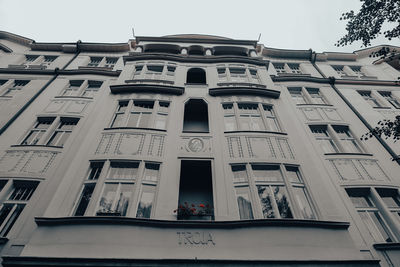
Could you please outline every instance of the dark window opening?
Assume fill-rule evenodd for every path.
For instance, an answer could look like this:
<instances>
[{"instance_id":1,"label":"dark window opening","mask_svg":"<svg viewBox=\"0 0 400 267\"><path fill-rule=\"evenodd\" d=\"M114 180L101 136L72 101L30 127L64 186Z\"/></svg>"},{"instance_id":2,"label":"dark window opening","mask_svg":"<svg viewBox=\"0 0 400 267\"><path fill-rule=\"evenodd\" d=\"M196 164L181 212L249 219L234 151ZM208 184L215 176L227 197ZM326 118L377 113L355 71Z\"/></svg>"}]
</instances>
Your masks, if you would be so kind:
<instances>
[{"instance_id":1,"label":"dark window opening","mask_svg":"<svg viewBox=\"0 0 400 267\"><path fill-rule=\"evenodd\" d=\"M189 55L204 55L204 48L200 46L191 46L189 49Z\"/></svg>"},{"instance_id":2,"label":"dark window opening","mask_svg":"<svg viewBox=\"0 0 400 267\"><path fill-rule=\"evenodd\" d=\"M178 220L214 220L213 199L212 179L211 168L211 161L182 160L181 165L181 170L179 194L179 205L177 210Z\"/></svg>"},{"instance_id":3,"label":"dark window opening","mask_svg":"<svg viewBox=\"0 0 400 267\"><path fill-rule=\"evenodd\" d=\"M206 74L204 70L200 68L192 68L188 70L187 75L187 79L186 83L191 84L206 84Z\"/></svg>"},{"instance_id":4,"label":"dark window opening","mask_svg":"<svg viewBox=\"0 0 400 267\"><path fill-rule=\"evenodd\" d=\"M209 132L208 115L208 106L203 100L199 99L190 99L185 106L184 117L183 132Z\"/></svg>"},{"instance_id":5,"label":"dark window opening","mask_svg":"<svg viewBox=\"0 0 400 267\"><path fill-rule=\"evenodd\" d=\"M180 52L180 47L176 45L162 44L149 44L145 46L144 51L144 52L151 53L164 53L175 54L179 54Z\"/></svg>"},{"instance_id":6,"label":"dark window opening","mask_svg":"<svg viewBox=\"0 0 400 267\"><path fill-rule=\"evenodd\" d=\"M216 46L218 47L214 47L214 53L212 53L216 56L248 56L248 52L246 48L242 47L226 46Z\"/></svg>"}]
</instances>

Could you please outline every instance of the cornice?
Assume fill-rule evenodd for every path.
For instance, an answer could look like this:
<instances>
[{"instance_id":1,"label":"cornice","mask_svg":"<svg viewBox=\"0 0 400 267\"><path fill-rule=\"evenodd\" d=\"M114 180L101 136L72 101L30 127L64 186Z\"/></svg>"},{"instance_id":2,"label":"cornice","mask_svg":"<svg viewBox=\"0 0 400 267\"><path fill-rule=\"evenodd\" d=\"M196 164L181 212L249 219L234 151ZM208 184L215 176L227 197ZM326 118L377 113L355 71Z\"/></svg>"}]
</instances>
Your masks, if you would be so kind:
<instances>
[{"instance_id":1,"label":"cornice","mask_svg":"<svg viewBox=\"0 0 400 267\"><path fill-rule=\"evenodd\" d=\"M276 58L294 59L298 59L309 60L311 56L312 52L312 50L299 50L279 49L275 48L263 47L261 52L263 56L267 57Z\"/></svg>"},{"instance_id":2,"label":"cornice","mask_svg":"<svg viewBox=\"0 0 400 267\"><path fill-rule=\"evenodd\" d=\"M183 43L198 43L219 44L240 45L254 46L252 47L256 48L258 41L252 40L243 40L223 39L201 38L169 37L153 37L137 36L135 40L137 45L141 42L161 42L166 43L164 42Z\"/></svg>"},{"instance_id":3,"label":"cornice","mask_svg":"<svg viewBox=\"0 0 400 267\"><path fill-rule=\"evenodd\" d=\"M117 71L103 70L104 69L98 70L94 69L62 70L58 69L58 68L50 70L51 69L42 69L44 70L36 69L28 69L8 68L0 68L0 73L12 74L37 75L54 75L58 74L65 75L76 75L87 74L98 75L109 76L118 77L122 71L118 70Z\"/></svg>"},{"instance_id":4,"label":"cornice","mask_svg":"<svg viewBox=\"0 0 400 267\"><path fill-rule=\"evenodd\" d=\"M83 225L87 224L94 225L128 225L154 227L165 228L175 228L179 227L192 228L227 229L238 228L247 228L273 226L276 227L297 227L314 228L337 229L347 230L350 225L350 222L334 221L306 220L302 219L268 219L246 220L220 221L214 221L168 220L145 219L139 218L135 218L116 216L74 216L70 217L35 217L35 221L38 226L52 226L75 225Z\"/></svg>"},{"instance_id":5,"label":"cornice","mask_svg":"<svg viewBox=\"0 0 400 267\"><path fill-rule=\"evenodd\" d=\"M337 79L333 77L323 78L308 76L293 75L291 76L281 76L271 75L271 79L275 82L312 82L316 83L337 84L362 85L367 86L375 86L373 85L380 86L400 86L400 81L377 80L371 80L349 79Z\"/></svg>"},{"instance_id":6,"label":"cornice","mask_svg":"<svg viewBox=\"0 0 400 267\"><path fill-rule=\"evenodd\" d=\"M2 256L2 264L4 267L31 266L43 266L78 267L84 266L89 267L94 267L105 266L109 267L146 266L231 266L274 266L278 267L293 266L305 267L308 266L349 266L372 267L379 267L379 260L371 259L343 260L257 260L253 260L249 259L245 260L228 259L180 259L176 258L166 259L155 259L101 258L91 258L87 257L83 258L71 257L46 257L24 256Z\"/></svg>"},{"instance_id":7,"label":"cornice","mask_svg":"<svg viewBox=\"0 0 400 267\"><path fill-rule=\"evenodd\" d=\"M250 87L218 87L214 88L210 88L208 93L212 96L231 95L242 95L240 94L248 95L252 95L265 96L273 98L279 98L280 94L280 91L270 89L266 89Z\"/></svg>"},{"instance_id":8,"label":"cornice","mask_svg":"<svg viewBox=\"0 0 400 267\"><path fill-rule=\"evenodd\" d=\"M13 51L13 50L5 45L0 43L0 50L2 50L7 53L12 53Z\"/></svg>"},{"instance_id":9,"label":"cornice","mask_svg":"<svg viewBox=\"0 0 400 267\"><path fill-rule=\"evenodd\" d=\"M110 89L113 94L130 93L141 93L146 92L171 94L176 95L182 95L184 92L184 87L173 86L169 85L161 85L139 84L125 84L123 85L112 85L111 84Z\"/></svg>"},{"instance_id":10,"label":"cornice","mask_svg":"<svg viewBox=\"0 0 400 267\"><path fill-rule=\"evenodd\" d=\"M140 53L132 52L127 56L123 56L124 62L125 63L128 61L151 60L166 60L179 62L202 63L226 63L226 62L251 64L261 66L268 66L269 62L268 60L264 60L260 57L254 58L255 57L229 56L201 56L185 55L181 55L162 53Z\"/></svg>"},{"instance_id":11,"label":"cornice","mask_svg":"<svg viewBox=\"0 0 400 267\"><path fill-rule=\"evenodd\" d=\"M18 35L5 31L0 31L0 39L5 39L13 41L17 43L19 43L23 45L28 46L33 42L34 42L34 40Z\"/></svg>"}]
</instances>

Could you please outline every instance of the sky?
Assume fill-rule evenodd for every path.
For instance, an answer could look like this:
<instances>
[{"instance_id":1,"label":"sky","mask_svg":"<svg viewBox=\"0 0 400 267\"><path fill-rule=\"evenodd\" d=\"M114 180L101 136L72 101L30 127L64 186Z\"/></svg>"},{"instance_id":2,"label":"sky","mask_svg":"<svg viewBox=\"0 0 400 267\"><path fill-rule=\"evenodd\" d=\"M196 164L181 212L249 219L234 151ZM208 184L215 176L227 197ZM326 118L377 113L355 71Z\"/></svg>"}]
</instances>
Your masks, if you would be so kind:
<instances>
[{"instance_id":1,"label":"sky","mask_svg":"<svg viewBox=\"0 0 400 267\"><path fill-rule=\"evenodd\" d=\"M312 49L317 52L331 51L344 52L350 52L361 49L361 41L345 47L334 47L335 42L345 34L345 22L339 20L341 14L352 9L358 11L361 5L360 0L240 0L217 0L187 1L175 0L129 0L70 0L66 1L54 0L0 0L0 29L33 39L38 42L73 42L80 40L87 42L125 42L133 38L132 27L136 36L160 36L176 34L187 34L191 33L216 35L236 39L257 40L261 34L260 42L268 47L291 49ZM400 46L400 39L389 41L382 37L372 42L372 45L387 44Z\"/></svg>"}]
</instances>

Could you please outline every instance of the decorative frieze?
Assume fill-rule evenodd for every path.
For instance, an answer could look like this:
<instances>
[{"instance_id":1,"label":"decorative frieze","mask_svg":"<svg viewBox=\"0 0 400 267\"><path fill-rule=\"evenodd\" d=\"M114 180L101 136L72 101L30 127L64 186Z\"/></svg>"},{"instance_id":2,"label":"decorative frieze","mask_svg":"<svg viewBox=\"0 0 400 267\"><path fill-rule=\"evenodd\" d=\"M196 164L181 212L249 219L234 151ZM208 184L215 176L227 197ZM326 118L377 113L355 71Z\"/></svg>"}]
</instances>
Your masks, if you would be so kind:
<instances>
[{"instance_id":1,"label":"decorative frieze","mask_svg":"<svg viewBox=\"0 0 400 267\"><path fill-rule=\"evenodd\" d=\"M333 159L329 160L341 180L347 181L358 180L368 180L385 181L389 180L388 176L383 172L382 168L378 164L377 160L363 159Z\"/></svg>"},{"instance_id":2,"label":"decorative frieze","mask_svg":"<svg viewBox=\"0 0 400 267\"><path fill-rule=\"evenodd\" d=\"M335 108L333 108L308 106L306 107L298 107L298 108L304 116L307 121L342 121L342 119Z\"/></svg>"},{"instance_id":3,"label":"decorative frieze","mask_svg":"<svg viewBox=\"0 0 400 267\"><path fill-rule=\"evenodd\" d=\"M95 154L103 154L126 155L144 155L160 157L163 155L164 142L165 136L160 134L140 133L104 133L96 149Z\"/></svg>"},{"instance_id":4,"label":"decorative frieze","mask_svg":"<svg viewBox=\"0 0 400 267\"><path fill-rule=\"evenodd\" d=\"M47 172L55 158L58 152L46 151L36 151L23 150L19 151L7 151L0 160L0 172L19 173L39 174L43 174Z\"/></svg>"},{"instance_id":5,"label":"decorative frieze","mask_svg":"<svg viewBox=\"0 0 400 267\"><path fill-rule=\"evenodd\" d=\"M263 136L228 136L227 141L229 154L231 158L242 158L271 159L295 159L293 151L289 143L287 138L283 137L277 137L273 136L269 137Z\"/></svg>"},{"instance_id":6,"label":"decorative frieze","mask_svg":"<svg viewBox=\"0 0 400 267\"><path fill-rule=\"evenodd\" d=\"M181 147L180 145L181 152L197 154L200 153L205 153L209 154L213 152L212 151L211 137L197 136L186 136L181 138Z\"/></svg>"},{"instance_id":7,"label":"decorative frieze","mask_svg":"<svg viewBox=\"0 0 400 267\"><path fill-rule=\"evenodd\" d=\"M73 100L61 99L57 99L52 101L51 101L49 105L45 108L44 112L47 113L57 113L76 114L81 114L86 108L90 102L91 101L83 100Z\"/></svg>"}]
</instances>

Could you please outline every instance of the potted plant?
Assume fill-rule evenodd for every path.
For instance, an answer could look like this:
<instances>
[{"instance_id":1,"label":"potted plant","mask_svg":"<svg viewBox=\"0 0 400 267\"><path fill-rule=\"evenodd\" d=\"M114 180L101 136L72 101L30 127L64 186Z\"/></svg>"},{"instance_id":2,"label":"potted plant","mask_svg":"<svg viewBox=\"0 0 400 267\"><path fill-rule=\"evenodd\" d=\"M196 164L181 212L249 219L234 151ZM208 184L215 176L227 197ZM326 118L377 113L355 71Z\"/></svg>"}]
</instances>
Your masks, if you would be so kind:
<instances>
[{"instance_id":1,"label":"potted plant","mask_svg":"<svg viewBox=\"0 0 400 267\"><path fill-rule=\"evenodd\" d=\"M180 204L176 210L173 211L178 214L177 215L178 220L213 220L213 208L208 204L189 204L188 202L184 202L184 205Z\"/></svg>"}]
</instances>

